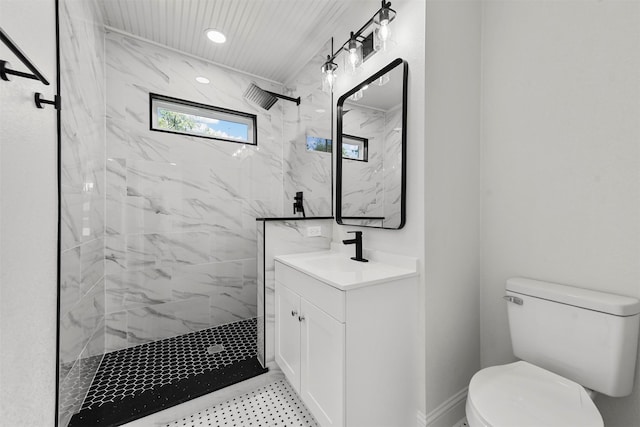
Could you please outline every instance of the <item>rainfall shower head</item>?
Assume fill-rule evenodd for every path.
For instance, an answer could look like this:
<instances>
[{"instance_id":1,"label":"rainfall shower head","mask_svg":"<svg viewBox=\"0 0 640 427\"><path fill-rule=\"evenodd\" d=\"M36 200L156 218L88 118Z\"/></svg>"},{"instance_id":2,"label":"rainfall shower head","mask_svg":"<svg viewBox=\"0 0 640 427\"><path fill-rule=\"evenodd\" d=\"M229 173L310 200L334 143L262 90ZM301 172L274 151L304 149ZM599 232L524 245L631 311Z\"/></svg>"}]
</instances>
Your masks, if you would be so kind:
<instances>
[{"instance_id":1,"label":"rainfall shower head","mask_svg":"<svg viewBox=\"0 0 640 427\"><path fill-rule=\"evenodd\" d=\"M277 102L278 98L269 92L262 89L252 82L243 95L244 98L251 101L255 103L262 108L268 110Z\"/></svg>"},{"instance_id":2,"label":"rainfall shower head","mask_svg":"<svg viewBox=\"0 0 640 427\"><path fill-rule=\"evenodd\" d=\"M268 110L277 102L278 98L297 103L295 104L299 106L301 101L300 97L294 98L267 91L260 88L255 83L251 83L243 95L245 99L253 102L262 108Z\"/></svg>"}]
</instances>

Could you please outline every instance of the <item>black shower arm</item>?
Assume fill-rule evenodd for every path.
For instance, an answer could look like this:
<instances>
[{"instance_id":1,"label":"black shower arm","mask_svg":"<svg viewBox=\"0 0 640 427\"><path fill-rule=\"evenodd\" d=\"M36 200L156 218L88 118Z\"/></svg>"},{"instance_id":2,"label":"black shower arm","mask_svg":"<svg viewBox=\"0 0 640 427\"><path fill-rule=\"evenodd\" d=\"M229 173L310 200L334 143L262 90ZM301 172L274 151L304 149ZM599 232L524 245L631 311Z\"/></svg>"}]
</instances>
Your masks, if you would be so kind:
<instances>
[{"instance_id":1,"label":"black shower arm","mask_svg":"<svg viewBox=\"0 0 640 427\"><path fill-rule=\"evenodd\" d=\"M279 94L269 91L264 91L275 97L294 102L299 106L301 102L301 98L300 97L296 98L294 98Z\"/></svg>"}]
</instances>

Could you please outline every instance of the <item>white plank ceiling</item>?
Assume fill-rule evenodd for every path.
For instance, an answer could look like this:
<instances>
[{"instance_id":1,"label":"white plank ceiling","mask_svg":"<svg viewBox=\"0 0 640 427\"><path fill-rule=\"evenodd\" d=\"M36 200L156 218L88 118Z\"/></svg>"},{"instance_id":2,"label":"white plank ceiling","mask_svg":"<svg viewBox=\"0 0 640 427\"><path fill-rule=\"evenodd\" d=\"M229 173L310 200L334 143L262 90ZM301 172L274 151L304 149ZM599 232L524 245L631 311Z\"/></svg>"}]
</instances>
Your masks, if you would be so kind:
<instances>
[{"instance_id":1,"label":"white plank ceiling","mask_svg":"<svg viewBox=\"0 0 640 427\"><path fill-rule=\"evenodd\" d=\"M284 84L335 35L339 28L351 26L355 31L379 8L379 0L150 0L101 0L105 23L109 27L230 67ZM221 45L210 42L203 32L209 28L218 29L227 35L227 42ZM359 15L359 10L366 10L363 22L346 23L346 19ZM345 41L336 38L336 45Z\"/></svg>"}]
</instances>

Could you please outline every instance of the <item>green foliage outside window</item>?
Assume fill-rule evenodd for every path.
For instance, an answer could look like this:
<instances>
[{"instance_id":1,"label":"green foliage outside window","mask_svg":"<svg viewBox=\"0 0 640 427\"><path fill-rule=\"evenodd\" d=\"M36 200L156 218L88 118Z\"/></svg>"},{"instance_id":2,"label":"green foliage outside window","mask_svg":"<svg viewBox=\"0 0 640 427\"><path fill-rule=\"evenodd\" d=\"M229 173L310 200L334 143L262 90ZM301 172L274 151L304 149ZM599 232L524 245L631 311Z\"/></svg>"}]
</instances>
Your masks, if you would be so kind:
<instances>
[{"instance_id":1,"label":"green foliage outside window","mask_svg":"<svg viewBox=\"0 0 640 427\"><path fill-rule=\"evenodd\" d=\"M160 128L178 131L192 131L197 125L194 116L189 115L159 108L158 109L158 124Z\"/></svg>"}]
</instances>

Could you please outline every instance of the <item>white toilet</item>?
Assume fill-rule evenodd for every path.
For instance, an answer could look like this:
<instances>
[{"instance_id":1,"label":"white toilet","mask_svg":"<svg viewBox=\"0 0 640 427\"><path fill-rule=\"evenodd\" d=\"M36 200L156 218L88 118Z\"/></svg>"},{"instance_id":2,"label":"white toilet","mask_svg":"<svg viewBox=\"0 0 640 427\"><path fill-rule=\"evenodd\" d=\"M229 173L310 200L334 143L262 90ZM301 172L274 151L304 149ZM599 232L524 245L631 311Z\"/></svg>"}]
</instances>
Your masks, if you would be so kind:
<instances>
[{"instance_id":1,"label":"white toilet","mask_svg":"<svg viewBox=\"0 0 640 427\"><path fill-rule=\"evenodd\" d=\"M507 281L505 298L508 302L508 315L513 351L520 361L508 364L486 368L476 373L470 382L466 406L467 422L472 427L603 427L603 420L592 399L596 391L616 398L632 393L640 322L640 300L633 298L522 278L512 278Z\"/></svg>"}]
</instances>

